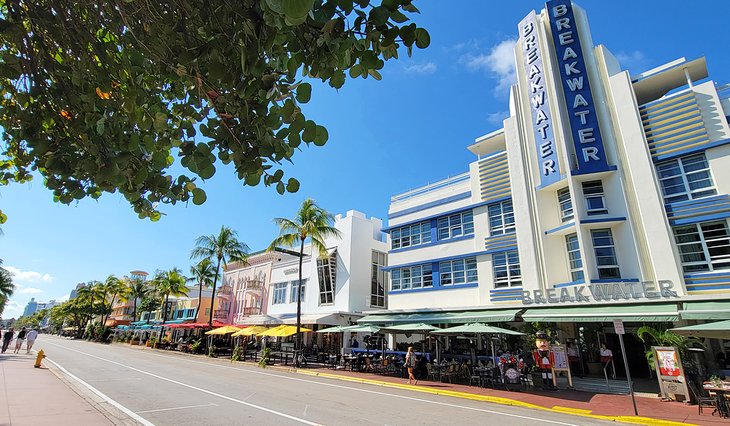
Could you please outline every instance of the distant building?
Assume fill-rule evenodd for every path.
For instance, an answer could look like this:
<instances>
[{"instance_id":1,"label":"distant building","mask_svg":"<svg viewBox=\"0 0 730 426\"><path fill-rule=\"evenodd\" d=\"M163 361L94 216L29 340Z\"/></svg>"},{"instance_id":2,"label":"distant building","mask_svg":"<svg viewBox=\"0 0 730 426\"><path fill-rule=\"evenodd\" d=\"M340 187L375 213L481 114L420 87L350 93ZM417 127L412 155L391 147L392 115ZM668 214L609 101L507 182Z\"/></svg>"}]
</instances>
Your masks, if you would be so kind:
<instances>
[{"instance_id":1,"label":"distant building","mask_svg":"<svg viewBox=\"0 0 730 426\"><path fill-rule=\"evenodd\" d=\"M23 313L23 316L27 316L31 315L36 312L37 307L37 303L34 298L31 298L31 299L26 306Z\"/></svg>"}]
</instances>

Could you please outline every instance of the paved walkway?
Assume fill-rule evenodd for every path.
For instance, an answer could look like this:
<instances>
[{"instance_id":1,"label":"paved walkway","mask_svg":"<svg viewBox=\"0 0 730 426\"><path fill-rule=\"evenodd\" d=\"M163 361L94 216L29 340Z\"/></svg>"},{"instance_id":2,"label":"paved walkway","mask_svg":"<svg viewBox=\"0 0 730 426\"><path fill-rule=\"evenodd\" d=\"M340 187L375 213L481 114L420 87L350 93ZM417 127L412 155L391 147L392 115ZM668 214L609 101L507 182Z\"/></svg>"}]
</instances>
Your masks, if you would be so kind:
<instances>
[{"instance_id":1,"label":"paved walkway","mask_svg":"<svg viewBox=\"0 0 730 426\"><path fill-rule=\"evenodd\" d=\"M86 425L102 426L114 424L88 401L47 368L34 369L35 354L13 354L9 351L0 355L0 425L26 425L57 424L81 426Z\"/></svg>"}]
</instances>

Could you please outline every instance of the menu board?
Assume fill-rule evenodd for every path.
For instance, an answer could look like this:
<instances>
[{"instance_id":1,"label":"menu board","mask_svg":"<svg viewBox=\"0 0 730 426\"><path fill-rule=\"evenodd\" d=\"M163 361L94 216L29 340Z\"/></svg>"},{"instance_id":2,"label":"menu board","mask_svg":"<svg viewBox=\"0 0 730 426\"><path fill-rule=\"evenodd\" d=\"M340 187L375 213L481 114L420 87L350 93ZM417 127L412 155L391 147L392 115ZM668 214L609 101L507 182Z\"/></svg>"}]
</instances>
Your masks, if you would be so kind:
<instances>
[{"instance_id":1,"label":"menu board","mask_svg":"<svg viewBox=\"0 0 730 426\"><path fill-rule=\"evenodd\" d=\"M550 350L553 354L554 369L558 370L559 369L569 369L568 359L566 351L566 347L561 345L551 345Z\"/></svg>"}]
</instances>

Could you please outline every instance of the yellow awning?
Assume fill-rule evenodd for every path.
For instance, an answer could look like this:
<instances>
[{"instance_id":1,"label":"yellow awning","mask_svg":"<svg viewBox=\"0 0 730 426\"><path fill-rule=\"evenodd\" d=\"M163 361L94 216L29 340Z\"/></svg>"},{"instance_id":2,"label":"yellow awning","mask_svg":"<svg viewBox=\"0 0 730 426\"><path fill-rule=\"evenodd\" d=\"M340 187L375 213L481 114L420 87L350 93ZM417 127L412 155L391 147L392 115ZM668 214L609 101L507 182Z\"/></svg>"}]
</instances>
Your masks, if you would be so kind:
<instances>
[{"instance_id":1,"label":"yellow awning","mask_svg":"<svg viewBox=\"0 0 730 426\"><path fill-rule=\"evenodd\" d=\"M252 336L267 330L268 328L264 326L253 326L242 329L231 335L235 337L240 336Z\"/></svg>"},{"instance_id":2,"label":"yellow awning","mask_svg":"<svg viewBox=\"0 0 730 426\"><path fill-rule=\"evenodd\" d=\"M240 327L230 326L224 326L206 332L205 334L210 335L223 335L236 332L242 329L238 328Z\"/></svg>"},{"instance_id":3,"label":"yellow awning","mask_svg":"<svg viewBox=\"0 0 730 426\"><path fill-rule=\"evenodd\" d=\"M282 325L273 328L258 334L258 336L283 337L290 336L297 333L296 326L286 325ZM300 329L301 332L310 332L313 330L302 327Z\"/></svg>"}]
</instances>

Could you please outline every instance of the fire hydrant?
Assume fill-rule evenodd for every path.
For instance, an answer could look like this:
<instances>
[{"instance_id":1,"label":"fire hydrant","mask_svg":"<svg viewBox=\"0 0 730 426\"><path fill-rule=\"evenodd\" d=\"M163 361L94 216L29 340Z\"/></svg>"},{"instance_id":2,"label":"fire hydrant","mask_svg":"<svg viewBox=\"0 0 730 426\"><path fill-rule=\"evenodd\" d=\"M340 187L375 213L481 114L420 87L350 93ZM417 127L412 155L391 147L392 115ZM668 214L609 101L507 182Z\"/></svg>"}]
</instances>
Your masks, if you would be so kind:
<instances>
[{"instance_id":1,"label":"fire hydrant","mask_svg":"<svg viewBox=\"0 0 730 426\"><path fill-rule=\"evenodd\" d=\"M36 359L34 366L36 368L41 368L41 365L42 359L46 357L43 350L42 349L38 351Z\"/></svg>"}]
</instances>

